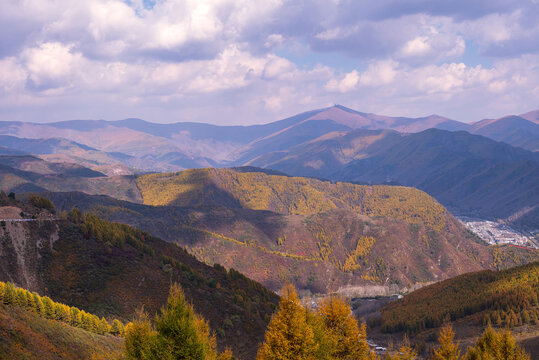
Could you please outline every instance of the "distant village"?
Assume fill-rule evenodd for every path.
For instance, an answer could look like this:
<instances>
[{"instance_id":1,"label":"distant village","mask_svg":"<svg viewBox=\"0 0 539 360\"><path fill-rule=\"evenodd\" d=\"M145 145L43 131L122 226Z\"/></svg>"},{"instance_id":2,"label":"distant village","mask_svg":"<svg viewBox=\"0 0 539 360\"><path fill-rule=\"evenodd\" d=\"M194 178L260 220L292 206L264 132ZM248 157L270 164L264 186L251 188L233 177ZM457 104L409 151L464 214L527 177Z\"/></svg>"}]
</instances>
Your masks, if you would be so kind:
<instances>
[{"instance_id":1,"label":"distant village","mask_svg":"<svg viewBox=\"0 0 539 360\"><path fill-rule=\"evenodd\" d=\"M503 223L499 222L479 219L464 217L458 217L458 220L482 239L489 244L509 244L528 247L536 249L539 249L539 246L537 236L531 236L523 234Z\"/></svg>"}]
</instances>

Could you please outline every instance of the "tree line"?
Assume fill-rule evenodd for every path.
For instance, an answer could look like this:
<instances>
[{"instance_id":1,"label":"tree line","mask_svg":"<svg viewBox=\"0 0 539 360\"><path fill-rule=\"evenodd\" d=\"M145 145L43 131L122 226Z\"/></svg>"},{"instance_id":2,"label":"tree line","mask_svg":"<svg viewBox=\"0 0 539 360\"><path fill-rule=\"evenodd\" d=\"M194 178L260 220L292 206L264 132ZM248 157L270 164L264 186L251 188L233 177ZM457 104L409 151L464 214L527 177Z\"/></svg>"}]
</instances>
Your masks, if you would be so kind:
<instances>
[{"instance_id":1,"label":"tree line","mask_svg":"<svg viewBox=\"0 0 539 360\"><path fill-rule=\"evenodd\" d=\"M123 336L124 332L124 324L116 318L110 324L104 317L100 318L95 315L86 312L75 307L56 302L46 296L41 296L35 292L31 292L23 288L17 287L11 283L0 282L0 302L6 305L15 306L32 312L44 318L55 320L101 335L111 334L117 336Z\"/></svg>"}]
</instances>

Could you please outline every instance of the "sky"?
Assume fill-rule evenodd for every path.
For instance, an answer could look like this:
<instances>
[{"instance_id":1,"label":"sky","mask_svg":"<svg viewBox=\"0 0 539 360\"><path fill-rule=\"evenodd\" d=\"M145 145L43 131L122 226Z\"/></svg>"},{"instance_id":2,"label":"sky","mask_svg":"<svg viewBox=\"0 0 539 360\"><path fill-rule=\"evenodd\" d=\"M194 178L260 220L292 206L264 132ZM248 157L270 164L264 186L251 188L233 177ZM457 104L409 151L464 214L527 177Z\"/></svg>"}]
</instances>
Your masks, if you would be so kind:
<instances>
[{"instance_id":1,"label":"sky","mask_svg":"<svg viewBox=\"0 0 539 360\"><path fill-rule=\"evenodd\" d=\"M436 114L467 122L539 110L539 0L263 0L1 0L0 5L0 120L44 122L78 119L98 119L115 120L132 117L163 123L186 121L204 122L224 125L265 123L310 110L339 104L361 111L386 115L415 117Z\"/></svg>"}]
</instances>

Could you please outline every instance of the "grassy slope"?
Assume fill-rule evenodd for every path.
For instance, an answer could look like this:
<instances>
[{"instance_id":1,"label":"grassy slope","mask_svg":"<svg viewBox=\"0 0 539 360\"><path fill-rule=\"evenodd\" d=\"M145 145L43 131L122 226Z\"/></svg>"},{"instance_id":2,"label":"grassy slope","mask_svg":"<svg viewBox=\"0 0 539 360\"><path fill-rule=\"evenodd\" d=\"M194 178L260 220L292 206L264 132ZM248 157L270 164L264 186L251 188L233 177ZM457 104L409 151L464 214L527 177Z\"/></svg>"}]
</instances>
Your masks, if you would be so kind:
<instances>
[{"instance_id":1,"label":"grassy slope","mask_svg":"<svg viewBox=\"0 0 539 360\"><path fill-rule=\"evenodd\" d=\"M47 320L27 311L10 306L0 304L0 359L20 360L61 359L79 359L83 360L90 359L117 359L122 351L122 339L111 336L102 336L52 320Z\"/></svg>"}]
</instances>

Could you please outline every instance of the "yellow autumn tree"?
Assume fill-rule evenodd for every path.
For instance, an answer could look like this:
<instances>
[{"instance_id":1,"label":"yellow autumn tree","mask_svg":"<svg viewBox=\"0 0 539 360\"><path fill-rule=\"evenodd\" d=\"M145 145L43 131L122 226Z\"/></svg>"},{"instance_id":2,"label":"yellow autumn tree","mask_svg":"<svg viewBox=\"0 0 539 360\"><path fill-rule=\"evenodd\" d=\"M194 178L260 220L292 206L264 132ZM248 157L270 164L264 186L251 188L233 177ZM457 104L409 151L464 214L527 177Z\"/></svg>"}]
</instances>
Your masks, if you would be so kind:
<instances>
[{"instance_id":1,"label":"yellow autumn tree","mask_svg":"<svg viewBox=\"0 0 539 360\"><path fill-rule=\"evenodd\" d=\"M292 285L288 284L283 289L278 312L272 317L265 336L265 341L260 347L257 356L257 360L315 360L316 356L318 345L315 339L313 328L309 323L308 319L309 317L308 312L301 303L296 291Z\"/></svg>"},{"instance_id":2,"label":"yellow autumn tree","mask_svg":"<svg viewBox=\"0 0 539 360\"><path fill-rule=\"evenodd\" d=\"M418 359L418 355L416 351L412 348L409 341L407 337L405 336L403 341L399 348L398 347L398 351L392 353L388 351L388 352L386 356L386 360L414 360Z\"/></svg>"},{"instance_id":3,"label":"yellow autumn tree","mask_svg":"<svg viewBox=\"0 0 539 360\"><path fill-rule=\"evenodd\" d=\"M347 360L359 360L368 359L370 355L370 350L366 340L366 327L363 323L360 328L357 321L351 311L350 307L342 297L336 296L331 296L323 301L319 309L317 314L321 319L324 325L327 336L331 337L334 345L331 354L332 359Z\"/></svg>"},{"instance_id":4,"label":"yellow autumn tree","mask_svg":"<svg viewBox=\"0 0 539 360\"><path fill-rule=\"evenodd\" d=\"M529 355L524 352L520 347L516 345L515 341L511 334L508 330L501 332L494 331L490 325L478 340L475 347L468 347L466 355L464 357L465 360L530 360Z\"/></svg>"},{"instance_id":5,"label":"yellow autumn tree","mask_svg":"<svg viewBox=\"0 0 539 360\"><path fill-rule=\"evenodd\" d=\"M460 352L458 342L456 345L453 341L454 337L454 333L451 325L448 323L442 327L438 340L441 347L434 349L432 359L435 360L460 360Z\"/></svg>"}]
</instances>

